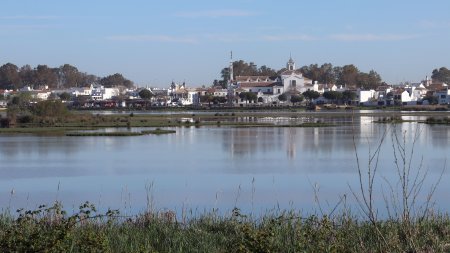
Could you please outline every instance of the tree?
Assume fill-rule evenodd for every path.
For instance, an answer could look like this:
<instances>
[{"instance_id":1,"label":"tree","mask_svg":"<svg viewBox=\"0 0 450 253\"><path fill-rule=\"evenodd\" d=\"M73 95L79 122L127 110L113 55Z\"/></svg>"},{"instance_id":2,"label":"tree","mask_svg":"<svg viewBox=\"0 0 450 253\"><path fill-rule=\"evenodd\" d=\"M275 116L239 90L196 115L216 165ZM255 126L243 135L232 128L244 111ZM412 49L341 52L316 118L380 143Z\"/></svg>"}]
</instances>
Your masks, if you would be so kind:
<instances>
[{"instance_id":1,"label":"tree","mask_svg":"<svg viewBox=\"0 0 450 253\"><path fill-rule=\"evenodd\" d=\"M214 100L214 96L210 94L205 94L207 95L200 96L200 102L203 103L208 103L210 107L211 105L211 104Z\"/></svg>"},{"instance_id":2,"label":"tree","mask_svg":"<svg viewBox=\"0 0 450 253\"><path fill-rule=\"evenodd\" d=\"M57 86L58 75L57 72L50 68L46 65L38 65L35 71L35 78L34 85L37 86L42 86L47 85L51 88L56 88Z\"/></svg>"},{"instance_id":3,"label":"tree","mask_svg":"<svg viewBox=\"0 0 450 253\"><path fill-rule=\"evenodd\" d=\"M79 84L84 85L95 83L96 83L100 80L99 79L97 76L85 73L79 73Z\"/></svg>"},{"instance_id":4,"label":"tree","mask_svg":"<svg viewBox=\"0 0 450 253\"><path fill-rule=\"evenodd\" d=\"M249 92L241 92L239 95L240 98L244 100L249 102L256 101L257 99L257 95L255 93Z\"/></svg>"},{"instance_id":5,"label":"tree","mask_svg":"<svg viewBox=\"0 0 450 253\"><path fill-rule=\"evenodd\" d=\"M81 75L77 68L69 64L63 64L58 70L59 83L63 83L65 87L78 87L84 85L80 82L81 80Z\"/></svg>"},{"instance_id":6,"label":"tree","mask_svg":"<svg viewBox=\"0 0 450 253\"><path fill-rule=\"evenodd\" d=\"M225 97L218 96L214 96L212 100L213 100L214 104L222 104L227 102L227 98Z\"/></svg>"},{"instance_id":7,"label":"tree","mask_svg":"<svg viewBox=\"0 0 450 253\"><path fill-rule=\"evenodd\" d=\"M35 80L35 72L31 67L30 65L25 65L20 68L19 73L20 78L21 82L21 86L31 86L34 84Z\"/></svg>"},{"instance_id":8,"label":"tree","mask_svg":"<svg viewBox=\"0 0 450 253\"><path fill-rule=\"evenodd\" d=\"M441 67L441 68L433 70L431 78L434 80L435 80L449 84L450 84L450 70L445 67Z\"/></svg>"},{"instance_id":9,"label":"tree","mask_svg":"<svg viewBox=\"0 0 450 253\"><path fill-rule=\"evenodd\" d=\"M306 99L311 100L316 99L320 97L320 93L316 91L312 90L308 90L302 93L302 94Z\"/></svg>"},{"instance_id":10,"label":"tree","mask_svg":"<svg viewBox=\"0 0 450 253\"><path fill-rule=\"evenodd\" d=\"M64 92L60 94L59 97L61 100L65 101L69 101L71 98L71 94L68 93L68 92Z\"/></svg>"},{"instance_id":11,"label":"tree","mask_svg":"<svg viewBox=\"0 0 450 253\"><path fill-rule=\"evenodd\" d=\"M258 97L256 96L258 95L252 92L247 92L247 98L250 102L254 101L252 102L256 102Z\"/></svg>"},{"instance_id":12,"label":"tree","mask_svg":"<svg viewBox=\"0 0 450 253\"><path fill-rule=\"evenodd\" d=\"M438 104L439 102L437 97L432 95L428 95L424 97L422 101L423 101L427 100L429 104L434 105Z\"/></svg>"},{"instance_id":13,"label":"tree","mask_svg":"<svg viewBox=\"0 0 450 253\"><path fill-rule=\"evenodd\" d=\"M39 102L33 107L32 112L34 115L44 117L62 117L67 115L68 114L68 110L66 106L60 101L56 100L45 100L47 101L43 101Z\"/></svg>"},{"instance_id":14,"label":"tree","mask_svg":"<svg viewBox=\"0 0 450 253\"><path fill-rule=\"evenodd\" d=\"M325 63L320 67L321 77L319 81L319 82L328 84L331 83L336 83L336 78L335 73L333 67L331 63Z\"/></svg>"},{"instance_id":15,"label":"tree","mask_svg":"<svg viewBox=\"0 0 450 253\"><path fill-rule=\"evenodd\" d=\"M317 81L321 83L335 83L336 81L336 77L334 69L331 63L324 63L319 68L318 64L311 64L308 66L303 66L300 70L303 74L306 77L313 80L313 81Z\"/></svg>"},{"instance_id":16,"label":"tree","mask_svg":"<svg viewBox=\"0 0 450 253\"><path fill-rule=\"evenodd\" d=\"M129 80L123 77L121 74L117 73L116 74L105 77L100 79L100 84L104 86L105 87L115 87L119 86L132 87L133 85L133 83Z\"/></svg>"},{"instance_id":17,"label":"tree","mask_svg":"<svg viewBox=\"0 0 450 253\"><path fill-rule=\"evenodd\" d=\"M246 93L248 92L241 92L239 95L239 97L243 100L247 100L247 94Z\"/></svg>"},{"instance_id":18,"label":"tree","mask_svg":"<svg viewBox=\"0 0 450 253\"><path fill-rule=\"evenodd\" d=\"M303 74L306 77L313 80L314 81L319 81L321 75L320 70L320 69L317 64L311 64L308 66L303 66L300 70Z\"/></svg>"},{"instance_id":19,"label":"tree","mask_svg":"<svg viewBox=\"0 0 450 253\"><path fill-rule=\"evenodd\" d=\"M381 83L381 78L379 74L373 70L372 70L368 73L366 73L360 72L357 77L357 84L360 88L368 90L370 89L374 89L380 85Z\"/></svg>"},{"instance_id":20,"label":"tree","mask_svg":"<svg viewBox=\"0 0 450 253\"><path fill-rule=\"evenodd\" d=\"M347 102L350 101L351 101L355 100L357 95L356 94L355 92L349 90L345 90L347 91L342 92L342 99Z\"/></svg>"},{"instance_id":21,"label":"tree","mask_svg":"<svg viewBox=\"0 0 450 253\"><path fill-rule=\"evenodd\" d=\"M316 91L312 90L308 90L302 93L303 97L307 99L308 100L308 104L310 104L313 99L316 99L320 97L320 93Z\"/></svg>"},{"instance_id":22,"label":"tree","mask_svg":"<svg viewBox=\"0 0 450 253\"><path fill-rule=\"evenodd\" d=\"M287 100L287 96L284 92L282 95L281 93L278 97L278 100L282 102L288 101Z\"/></svg>"},{"instance_id":23,"label":"tree","mask_svg":"<svg viewBox=\"0 0 450 253\"><path fill-rule=\"evenodd\" d=\"M339 85L343 85L354 86L357 84L357 80L359 72L359 71L355 66L351 64L352 65L346 65L341 68L335 68L336 74L338 78L336 83Z\"/></svg>"},{"instance_id":24,"label":"tree","mask_svg":"<svg viewBox=\"0 0 450 253\"><path fill-rule=\"evenodd\" d=\"M333 91L327 91L323 93L323 97L329 100L331 100L335 102L339 101L338 100L342 99L342 94L341 92Z\"/></svg>"},{"instance_id":25,"label":"tree","mask_svg":"<svg viewBox=\"0 0 450 253\"><path fill-rule=\"evenodd\" d=\"M275 76L278 74L275 70L270 68L265 65L264 65L259 68L258 68L256 64L252 62L248 63L242 60L238 60L240 61L234 61L233 64L233 71L234 77L237 76L258 76L256 75L265 76ZM230 71L229 67L228 67L221 69L222 85L222 86L228 82L230 78Z\"/></svg>"},{"instance_id":26,"label":"tree","mask_svg":"<svg viewBox=\"0 0 450 253\"><path fill-rule=\"evenodd\" d=\"M297 103L299 103L303 101L303 99L304 99L302 95L291 95L290 101L294 106Z\"/></svg>"},{"instance_id":27,"label":"tree","mask_svg":"<svg viewBox=\"0 0 450 253\"><path fill-rule=\"evenodd\" d=\"M262 65L258 70L259 75L266 76L276 76L277 74L277 72L273 69L270 68L265 65Z\"/></svg>"},{"instance_id":28,"label":"tree","mask_svg":"<svg viewBox=\"0 0 450 253\"><path fill-rule=\"evenodd\" d=\"M18 89L20 86L20 77L18 71L18 67L15 65L11 63L6 63L0 67L0 88L5 89Z\"/></svg>"},{"instance_id":29,"label":"tree","mask_svg":"<svg viewBox=\"0 0 450 253\"><path fill-rule=\"evenodd\" d=\"M19 94L14 96L11 101L11 104L14 105L21 106L25 107L29 105L29 104L32 100L32 97L30 92L20 92Z\"/></svg>"},{"instance_id":30,"label":"tree","mask_svg":"<svg viewBox=\"0 0 450 253\"><path fill-rule=\"evenodd\" d=\"M369 85L368 89L375 89L382 84L382 80L381 77L376 71L372 70L371 70L368 75L369 79Z\"/></svg>"},{"instance_id":31,"label":"tree","mask_svg":"<svg viewBox=\"0 0 450 253\"><path fill-rule=\"evenodd\" d=\"M153 94L150 90L146 89L142 89L139 93L139 95L142 99L146 100L150 100L153 96Z\"/></svg>"}]
</instances>

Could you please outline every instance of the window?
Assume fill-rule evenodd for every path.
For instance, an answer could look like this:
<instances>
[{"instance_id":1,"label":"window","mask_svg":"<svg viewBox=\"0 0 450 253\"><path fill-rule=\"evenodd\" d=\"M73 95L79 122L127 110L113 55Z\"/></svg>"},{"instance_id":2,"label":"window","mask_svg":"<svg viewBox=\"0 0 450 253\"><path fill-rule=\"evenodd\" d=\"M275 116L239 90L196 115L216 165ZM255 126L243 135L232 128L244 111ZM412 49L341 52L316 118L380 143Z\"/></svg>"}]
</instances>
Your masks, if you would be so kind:
<instances>
[{"instance_id":1,"label":"window","mask_svg":"<svg viewBox=\"0 0 450 253\"><path fill-rule=\"evenodd\" d=\"M446 98L446 95L441 95L441 98L444 99Z\"/></svg>"},{"instance_id":2,"label":"window","mask_svg":"<svg viewBox=\"0 0 450 253\"><path fill-rule=\"evenodd\" d=\"M277 89L277 93L280 94L281 93L281 89Z\"/></svg>"},{"instance_id":3,"label":"window","mask_svg":"<svg viewBox=\"0 0 450 253\"><path fill-rule=\"evenodd\" d=\"M296 87L296 80L291 80L291 85L292 87Z\"/></svg>"}]
</instances>

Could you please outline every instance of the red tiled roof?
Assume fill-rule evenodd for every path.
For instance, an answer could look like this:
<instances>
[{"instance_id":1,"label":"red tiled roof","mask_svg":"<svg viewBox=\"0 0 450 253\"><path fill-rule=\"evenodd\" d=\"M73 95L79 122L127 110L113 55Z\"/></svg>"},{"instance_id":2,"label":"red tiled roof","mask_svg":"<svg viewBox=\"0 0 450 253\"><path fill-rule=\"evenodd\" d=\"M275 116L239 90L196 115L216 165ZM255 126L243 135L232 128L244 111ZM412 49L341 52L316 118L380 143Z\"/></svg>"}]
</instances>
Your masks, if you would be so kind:
<instances>
[{"instance_id":1,"label":"red tiled roof","mask_svg":"<svg viewBox=\"0 0 450 253\"><path fill-rule=\"evenodd\" d=\"M240 82L246 82L251 81L249 82L254 82L258 80L261 81L270 80L270 77L268 76L236 76L235 79L235 81Z\"/></svg>"},{"instance_id":2,"label":"red tiled roof","mask_svg":"<svg viewBox=\"0 0 450 253\"><path fill-rule=\"evenodd\" d=\"M248 88L253 87L272 87L279 83L276 82L249 82L245 83L241 83L240 86L241 88L244 87Z\"/></svg>"},{"instance_id":3,"label":"red tiled roof","mask_svg":"<svg viewBox=\"0 0 450 253\"><path fill-rule=\"evenodd\" d=\"M378 86L376 90L379 91L387 91L385 90L392 88L389 86Z\"/></svg>"},{"instance_id":4,"label":"red tiled roof","mask_svg":"<svg viewBox=\"0 0 450 253\"><path fill-rule=\"evenodd\" d=\"M430 85L429 86L428 84L427 89L432 90L439 90L444 88L445 86L444 87L442 83L435 83Z\"/></svg>"}]
</instances>

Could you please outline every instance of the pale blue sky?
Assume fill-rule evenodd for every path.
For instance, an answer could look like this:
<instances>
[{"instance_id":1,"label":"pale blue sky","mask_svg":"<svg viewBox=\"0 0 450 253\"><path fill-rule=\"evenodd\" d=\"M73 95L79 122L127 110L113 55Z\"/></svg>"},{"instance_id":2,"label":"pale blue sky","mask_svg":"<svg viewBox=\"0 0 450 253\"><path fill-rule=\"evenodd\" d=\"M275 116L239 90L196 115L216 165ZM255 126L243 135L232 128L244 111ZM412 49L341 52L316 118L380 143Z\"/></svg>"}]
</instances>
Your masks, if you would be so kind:
<instances>
[{"instance_id":1,"label":"pale blue sky","mask_svg":"<svg viewBox=\"0 0 450 253\"><path fill-rule=\"evenodd\" d=\"M78 70L102 76L119 72L139 85L166 86L173 80L180 82L184 80L190 86L208 85L215 79L220 79L220 70L228 65L231 49L236 60L252 61L259 66L264 65L277 69L284 67L290 53L298 66L329 62L335 65L355 64L362 71L376 70L387 82L420 81L434 69L443 66L450 67L450 0L408 1L381 0L373 1L352 0L340 1L302 1L298 0L274 1L239 0L219 1L174 0L158 1L130 0L126 1L106 0L86 0L68 1L46 0L0 0L0 64L11 62L19 66L45 64L54 67L67 63L77 66Z\"/></svg>"}]
</instances>

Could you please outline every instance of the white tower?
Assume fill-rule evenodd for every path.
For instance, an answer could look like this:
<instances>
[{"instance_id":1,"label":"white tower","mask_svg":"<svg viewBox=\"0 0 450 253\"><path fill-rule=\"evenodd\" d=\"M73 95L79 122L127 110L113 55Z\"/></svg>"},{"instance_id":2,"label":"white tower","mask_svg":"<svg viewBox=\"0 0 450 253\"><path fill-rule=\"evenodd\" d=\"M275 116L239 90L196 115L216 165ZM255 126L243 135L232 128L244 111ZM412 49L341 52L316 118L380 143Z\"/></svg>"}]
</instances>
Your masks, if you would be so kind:
<instances>
[{"instance_id":1,"label":"white tower","mask_svg":"<svg viewBox=\"0 0 450 253\"><path fill-rule=\"evenodd\" d=\"M234 74L233 73L233 65L232 50L230 53L230 59L229 74L230 74L229 79L229 83L232 83Z\"/></svg>"},{"instance_id":2,"label":"white tower","mask_svg":"<svg viewBox=\"0 0 450 253\"><path fill-rule=\"evenodd\" d=\"M233 104L233 88L232 86L234 77L233 70L233 65L232 50L230 53L230 57L229 74L229 79L227 85L227 96L228 104L231 105Z\"/></svg>"},{"instance_id":3,"label":"white tower","mask_svg":"<svg viewBox=\"0 0 450 253\"><path fill-rule=\"evenodd\" d=\"M293 60L291 56L290 55L289 61L288 61L286 66L287 70L291 71L295 70L295 62Z\"/></svg>"}]
</instances>

